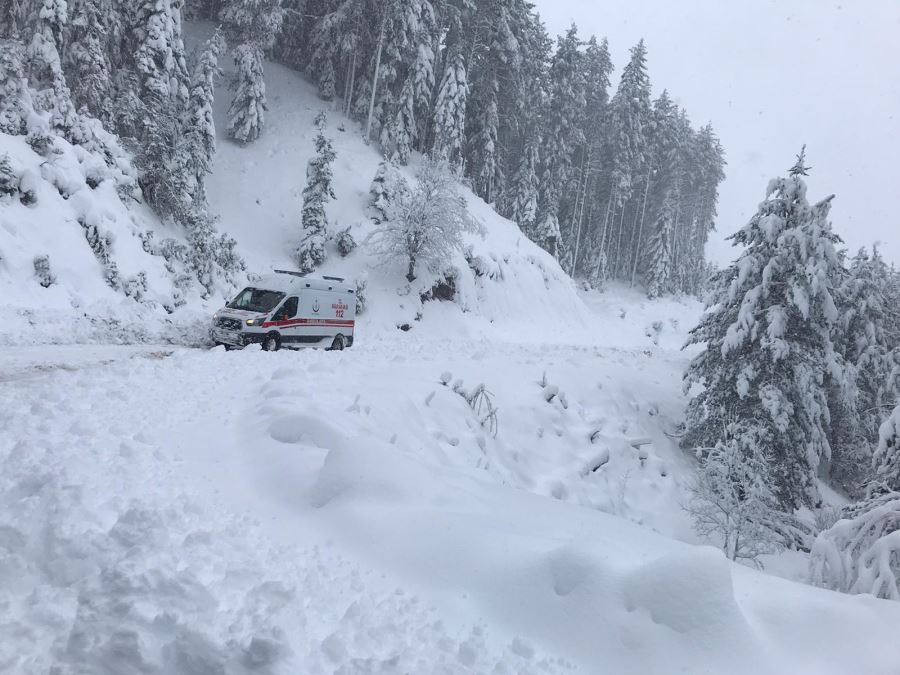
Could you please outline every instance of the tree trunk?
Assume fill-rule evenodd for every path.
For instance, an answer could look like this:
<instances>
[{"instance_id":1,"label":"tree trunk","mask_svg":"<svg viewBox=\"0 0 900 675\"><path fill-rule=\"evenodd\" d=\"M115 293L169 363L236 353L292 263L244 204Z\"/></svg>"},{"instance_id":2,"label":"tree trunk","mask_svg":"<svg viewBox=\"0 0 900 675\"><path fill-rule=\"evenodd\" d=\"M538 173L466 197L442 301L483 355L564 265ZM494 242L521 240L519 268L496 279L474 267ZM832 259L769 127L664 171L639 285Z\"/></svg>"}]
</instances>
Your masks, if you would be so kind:
<instances>
[{"instance_id":1,"label":"tree trunk","mask_svg":"<svg viewBox=\"0 0 900 675\"><path fill-rule=\"evenodd\" d=\"M622 256L622 252L621 248L624 229L624 223L626 212L626 206L623 205L618 229L616 247L616 251L614 271L614 275L618 277L618 272L620 267L620 263Z\"/></svg>"},{"instance_id":2,"label":"tree trunk","mask_svg":"<svg viewBox=\"0 0 900 675\"><path fill-rule=\"evenodd\" d=\"M382 53L384 39L385 27L387 12L382 17L377 45L375 66L373 76L372 89L370 99L365 137L365 141L368 145L371 139L371 128L378 83L381 57Z\"/></svg>"},{"instance_id":3,"label":"tree trunk","mask_svg":"<svg viewBox=\"0 0 900 675\"><path fill-rule=\"evenodd\" d=\"M416 279L415 272L415 265L416 261L414 256L410 256L408 264L408 271L406 275L407 280L411 283Z\"/></svg>"},{"instance_id":4,"label":"tree trunk","mask_svg":"<svg viewBox=\"0 0 900 675\"><path fill-rule=\"evenodd\" d=\"M637 241L634 253L633 264L631 273L630 286L633 287L635 279L638 262L645 217L646 208L649 190L651 173L651 169L648 168L647 180L641 213L640 222L637 234Z\"/></svg>"},{"instance_id":5,"label":"tree trunk","mask_svg":"<svg viewBox=\"0 0 900 675\"><path fill-rule=\"evenodd\" d=\"M579 188L576 197L576 203L573 212L573 221L576 231L575 243L571 266L570 275L574 278L577 269L583 218L585 200L586 200L588 177L588 168L590 164L589 148L583 156Z\"/></svg>"}]
</instances>

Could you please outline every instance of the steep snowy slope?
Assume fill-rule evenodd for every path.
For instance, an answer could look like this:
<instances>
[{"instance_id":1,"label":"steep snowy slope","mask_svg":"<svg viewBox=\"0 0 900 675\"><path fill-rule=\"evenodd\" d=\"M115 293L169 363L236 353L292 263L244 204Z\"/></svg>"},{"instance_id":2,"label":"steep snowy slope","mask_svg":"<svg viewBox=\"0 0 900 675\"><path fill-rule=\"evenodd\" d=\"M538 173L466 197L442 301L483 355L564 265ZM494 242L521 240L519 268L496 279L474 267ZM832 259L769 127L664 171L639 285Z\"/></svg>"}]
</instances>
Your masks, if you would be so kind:
<instances>
[{"instance_id":1,"label":"steep snowy slope","mask_svg":"<svg viewBox=\"0 0 900 675\"><path fill-rule=\"evenodd\" d=\"M199 285L189 283L175 287L182 263L167 260L158 247L166 238L183 241L183 234L165 227L153 213L136 201L135 172L124 152L110 167L100 154L58 138L40 155L26 141L26 137L0 134L0 156L7 156L19 186L18 194L0 198L0 310L9 318L0 329L0 343L147 340L162 340L183 335L191 315L170 316L178 304L200 305Z\"/></svg>"},{"instance_id":2,"label":"steep snowy slope","mask_svg":"<svg viewBox=\"0 0 900 675\"><path fill-rule=\"evenodd\" d=\"M324 272L352 278L367 278L371 312L361 318L361 334L396 330L397 325L411 324L414 330L441 334L475 335L494 326L530 340L559 334L560 330L585 336L587 313L571 281L551 256L524 237L516 225L498 215L487 205L464 188L471 217L480 225L483 233L467 235L467 244L488 274L477 277L461 252L446 262L458 271L458 296L453 304L434 302L422 306L417 295L431 286L432 279L425 274L407 291L403 265L381 266L371 255L365 242L373 227L367 212L370 184L382 159L376 148L363 143L361 129L316 96L315 89L296 72L276 64L266 64L268 107L265 133L245 148L221 139L209 183L210 200L220 218L220 228L235 238L251 272L264 272L276 267L294 268L291 253L302 237L300 218L307 160L314 154L315 118L320 111L328 112L328 132L337 155L334 167L334 189L337 199L326 206L332 234L347 227L360 246L349 258L341 258L332 245ZM216 125L223 130L230 93L222 86L217 93ZM414 180L415 162L403 170L410 182Z\"/></svg>"}]
</instances>

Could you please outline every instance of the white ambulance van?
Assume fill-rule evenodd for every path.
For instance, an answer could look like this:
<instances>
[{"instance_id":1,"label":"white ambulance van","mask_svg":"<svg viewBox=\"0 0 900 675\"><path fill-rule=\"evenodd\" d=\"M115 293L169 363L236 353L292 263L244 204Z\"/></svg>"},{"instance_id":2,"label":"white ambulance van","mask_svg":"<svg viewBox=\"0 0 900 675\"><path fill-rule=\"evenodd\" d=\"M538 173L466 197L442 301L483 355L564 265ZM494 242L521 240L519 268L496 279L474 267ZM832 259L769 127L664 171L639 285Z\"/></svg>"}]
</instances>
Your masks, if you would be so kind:
<instances>
[{"instance_id":1,"label":"white ambulance van","mask_svg":"<svg viewBox=\"0 0 900 675\"><path fill-rule=\"evenodd\" d=\"M355 284L346 282L343 278L327 276L316 277L275 269L275 273L253 282L213 316L211 336L216 345L223 345L227 348L239 348L259 342L265 350L272 351L282 348L323 347L337 351L353 345L356 304Z\"/></svg>"}]
</instances>

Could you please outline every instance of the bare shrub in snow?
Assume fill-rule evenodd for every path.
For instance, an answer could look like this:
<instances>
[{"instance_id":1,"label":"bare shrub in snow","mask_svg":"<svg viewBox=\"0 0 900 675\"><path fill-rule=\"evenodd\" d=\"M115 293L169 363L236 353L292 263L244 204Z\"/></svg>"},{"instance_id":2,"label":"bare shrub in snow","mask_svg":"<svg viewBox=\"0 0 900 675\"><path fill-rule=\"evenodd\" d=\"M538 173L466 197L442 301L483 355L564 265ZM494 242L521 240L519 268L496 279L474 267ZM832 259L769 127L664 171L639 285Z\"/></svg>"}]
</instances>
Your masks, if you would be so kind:
<instances>
[{"instance_id":1,"label":"bare shrub in snow","mask_svg":"<svg viewBox=\"0 0 900 675\"><path fill-rule=\"evenodd\" d=\"M464 397L477 416L482 427L486 428L491 435L496 437L498 430L497 408L493 404L492 396L483 383L478 385Z\"/></svg>"},{"instance_id":2,"label":"bare shrub in snow","mask_svg":"<svg viewBox=\"0 0 900 675\"><path fill-rule=\"evenodd\" d=\"M465 200L460 196L456 178L445 161L426 159L417 175L417 183L409 195L398 204L394 217L379 224L369 239L375 254L386 264L403 260L407 267L407 280L411 282L416 279L417 270L424 268L436 274L463 245L462 234L475 229L466 212Z\"/></svg>"},{"instance_id":3,"label":"bare shrub in snow","mask_svg":"<svg viewBox=\"0 0 900 675\"><path fill-rule=\"evenodd\" d=\"M355 294L356 300L356 314L360 315L366 312L368 299L367 296L367 280L363 278L356 280L356 290Z\"/></svg>"},{"instance_id":4,"label":"bare shrub in snow","mask_svg":"<svg viewBox=\"0 0 900 675\"><path fill-rule=\"evenodd\" d=\"M478 384L472 390L467 391L462 380L458 379L451 383L452 375L448 371L441 374L440 381L442 385L449 388L455 393L462 397L473 411L478 419L481 426L487 430L494 438L498 435L498 410L493 401L493 395L488 391L483 383Z\"/></svg>"},{"instance_id":5,"label":"bare shrub in snow","mask_svg":"<svg viewBox=\"0 0 900 675\"><path fill-rule=\"evenodd\" d=\"M35 274L41 286L47 288L56 282L56 277L53 273L50 267L49 255L39 255L34 258L33 263Z\"/></svg>"},{"instance_id":6,"label":"bare shrub in snow","mask_svg":"<svg viewBox=\"0 0 900 675\"><path fill-rule=\"evenodd\" d=\"M686 507L694 522L694 528L699 535L716 540L730 560L746 559L759 566L758 558L761 554L773 552L781 547L779 538L770 525L776 499L770 488L769 464L759 444L754 443L753 436L737 422L727 426L724 440L711 449L703 460L691 489L692 496Z\"/></svg>"}]
</instances>

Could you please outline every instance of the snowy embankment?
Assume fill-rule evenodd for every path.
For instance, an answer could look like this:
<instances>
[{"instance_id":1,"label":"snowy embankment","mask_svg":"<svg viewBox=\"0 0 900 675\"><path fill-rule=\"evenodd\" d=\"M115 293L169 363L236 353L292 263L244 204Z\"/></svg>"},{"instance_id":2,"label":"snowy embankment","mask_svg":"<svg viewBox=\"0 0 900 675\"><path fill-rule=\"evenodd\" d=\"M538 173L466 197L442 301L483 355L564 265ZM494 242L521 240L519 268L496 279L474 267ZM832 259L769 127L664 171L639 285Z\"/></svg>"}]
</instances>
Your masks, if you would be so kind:
<instances>
[{"instance_id":1,"label":"snowy embankment","mask_svg":"<svg viewBox=\"0 0 900 675\"><path fill-rule=\"evenodd\" d=\"M628 473L623 502L650 515L675 506L642 502L685 474L671 447L653 445L643 462L620 429L604 432L611 461L586 477L579 469L597 447L579 433L556 435L567 412L575 429L577 413L617 396L668 369L666 351L648 344L644 362L629 354L634 377L623 386L615 349L424 340L404 334L366 342L344 353L175 350L171 353L111 351L105 364L88 357L70 370L24 371L4 356L0 370L20 373L0 387L0 501L4 626L0 663L18 673L56 672L483 673L894 673L900 657L895 635L900 606L871 598L845 596L784 581L727 562L716 550L682 544L584 503L589 494L602 503L604 472ZM444 369L469 382L503 383L494 391L501 427L496 440L484 431L463 399L439 382ZM533 369L546 367L549 379L568 395L568 411L546 401ZM661 416L635 410L618 418L634 432L648 434ZM567 488L562 500L528 493L552 490L549 483ZM546 466L572 464L545 485ZM610 376L597 397L592 383Z\"/></svg>"}]
</instances>

